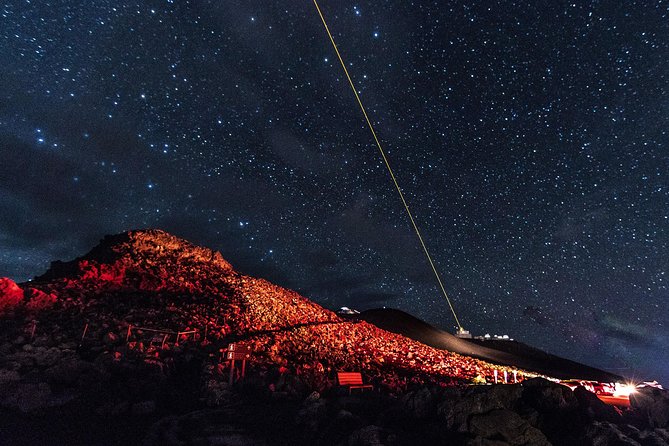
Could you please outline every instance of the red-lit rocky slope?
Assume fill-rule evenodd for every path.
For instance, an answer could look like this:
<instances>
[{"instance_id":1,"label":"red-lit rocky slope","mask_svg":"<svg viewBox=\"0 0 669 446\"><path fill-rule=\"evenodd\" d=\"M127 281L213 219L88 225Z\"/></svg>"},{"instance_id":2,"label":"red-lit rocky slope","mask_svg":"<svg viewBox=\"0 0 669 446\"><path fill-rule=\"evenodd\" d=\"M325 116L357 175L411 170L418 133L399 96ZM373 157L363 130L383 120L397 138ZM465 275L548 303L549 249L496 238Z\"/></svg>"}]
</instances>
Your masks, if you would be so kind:
<instances>
[{"instance_id":1,"label":"red-lit rocky slope","mask_svg":"<svg viewBox=\"0 0 669 446\"><path fill-rule=\"evenodd\" d=\"M179 344L193 348L221 347L232 341L244 341L252 346L255 366L279 365L293 370L316 388L323 388L334 370L361 370L368 381L392 391L404 389L410 380L449 384L469 382L479 375L492 379L493 366L485 362L427 346L399 335L384 331L368 323L345 320L296 293L263 280L239 274L218 252L197 246L159 230L131 231L108 237L86 255L69 262L54 262L48 272L32 281L18 286L7 279L2 282L0 304L7 318L18 324L24 339L35 329L35 338L43 338L46 345L79 344L88 323L83 344L102 349L120 361L129 349L139 353L149 353L159 361L163 353L162 342L150 344L166 332L196 331L194 335L182 335ZM169 335L166 340L167 351L176 342L176 335ZM218 357L211 357L211 366L218 366ZM133 327L149 328L162 331L157 333ZM127 343L128 327L132 327Z\"/></svg>"},{"instance_id":2,"label":"red-lit rocky slope","mask_svg":"<svg viewBox=\"0 0 669 446\"><path fill-rule=\"evenodd\" d=\"M55 262L46 274L26 284L0 278L0 444L24 445L59 444L113 445L123 444L166 445L347 445L351 446L436 444L463 445L557 445L590 444L667 445L669 440L669 395L657 389L649 389L632 400L633 410L623 413L604 404L581 387L576 390L541 379L524 380L521 384L470 387L451 385L469 383L479 375L491 381L494 366L485 362L428 346L363 322L344 320L296 293L237 272L217 252L195 246L161 231L135 231L106 238L87 255L69 262ZM228 369L219 351L233 341L250 344L254 353L244 380L228 386ZM352 396L334 386L336 370L359 370L376 391Z\"/></svg>"},{"instance_id":3,"label":"red-lit rocky slope","mask_svg":"<svg viewBox=\"0 0 669 446\"><path fill-rule=\"evenodd\" d=\"M403 311L389 308L384 308L365 311L355 316L385 330L400 334L425 344L439 349L443 349L491 362L524 368L561 379L577 379L604 382L624 382L624 378L620 376L544 352L540 350L514 340L498 340L462 339L435 327Z\"/></svg>"}]
</instances>

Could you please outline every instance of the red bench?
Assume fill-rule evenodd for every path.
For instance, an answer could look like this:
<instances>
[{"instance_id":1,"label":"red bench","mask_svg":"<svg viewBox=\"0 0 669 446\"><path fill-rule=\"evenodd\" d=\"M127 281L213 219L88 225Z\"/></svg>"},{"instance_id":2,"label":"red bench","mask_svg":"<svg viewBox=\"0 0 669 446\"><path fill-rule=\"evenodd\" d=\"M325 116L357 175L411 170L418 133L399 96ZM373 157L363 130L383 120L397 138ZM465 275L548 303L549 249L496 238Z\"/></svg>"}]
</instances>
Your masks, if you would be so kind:
<instances>
[{"instance_id":1,"label":"red bench","mask_svg":"<svg viewBox=\"0 0 669 446\"><path fill-rule=\"evenodd\" d=\"M344 387L348 387L349 393L350 395L353 389L362 389L360 390L368 389L372 390L374 385L368 384L363 384L361 372L337 372L337 380L339 385Z\"/></svg>"}]
</instances>

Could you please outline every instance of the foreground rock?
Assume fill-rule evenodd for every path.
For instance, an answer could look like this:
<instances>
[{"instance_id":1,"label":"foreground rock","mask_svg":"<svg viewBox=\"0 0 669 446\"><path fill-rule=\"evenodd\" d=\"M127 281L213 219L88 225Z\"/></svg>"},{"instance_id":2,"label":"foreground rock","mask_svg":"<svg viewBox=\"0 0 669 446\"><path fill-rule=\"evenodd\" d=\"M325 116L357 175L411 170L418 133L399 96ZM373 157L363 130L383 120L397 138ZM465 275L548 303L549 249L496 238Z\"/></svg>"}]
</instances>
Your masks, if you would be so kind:
<instances>
[{"instance_id":1,"label":"foreground rock","mask_svg":"<svg viewBox=\"0 0 669 446\"><path fill-rule=\"evenodd\" d=\"M475 438L467 443L473 445L478 445L489 444L502 441L507 444L517 446L526 445L547 446L551 444L542 432L536 428L531 426L529 422L521 417L516 413L512 411L503 409L495 409L484 414L475 414L469 417L468 426L468 432Z\"/></svg>"},{"instance_id":2,"label":"foreground rock","mask_svg":"<svg viewBox=\"0 0 669 446\"><path fill-rule=\"evenodd\" d=\"M630 402L632 406L645 420L651 427L664 428L669 428L669 392L651 387L645 387L640 389L635 393L631 395Z\"/></svg>"}]
</instances>

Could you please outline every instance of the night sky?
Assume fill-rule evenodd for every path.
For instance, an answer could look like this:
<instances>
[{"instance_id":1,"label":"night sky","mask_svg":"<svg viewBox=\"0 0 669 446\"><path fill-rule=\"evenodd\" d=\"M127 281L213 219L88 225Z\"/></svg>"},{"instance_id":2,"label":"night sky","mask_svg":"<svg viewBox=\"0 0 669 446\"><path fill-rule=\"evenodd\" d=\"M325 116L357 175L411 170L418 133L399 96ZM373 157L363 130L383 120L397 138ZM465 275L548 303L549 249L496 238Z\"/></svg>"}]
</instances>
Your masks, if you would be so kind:
<instances>
[{"instance_id":1,"label":"night sky","mask_svg":"<svg viewBox=\"0 0 669 446\"><path fill-rule=\"evenodd\" d=\"M438 288L311 1L50 1L24 0L0 4L0 275L22 281L44 272L50 260L70 259L87 251L105 234L153 226L218 250L239 270L297 290L328 308L398 307L452 332L456 324ZM669 134L669 1L505 2L322 1L321 5L463 324L475 334L505 334L551 352L622 374L669 383Z\"/></svg>"}]
</instances>

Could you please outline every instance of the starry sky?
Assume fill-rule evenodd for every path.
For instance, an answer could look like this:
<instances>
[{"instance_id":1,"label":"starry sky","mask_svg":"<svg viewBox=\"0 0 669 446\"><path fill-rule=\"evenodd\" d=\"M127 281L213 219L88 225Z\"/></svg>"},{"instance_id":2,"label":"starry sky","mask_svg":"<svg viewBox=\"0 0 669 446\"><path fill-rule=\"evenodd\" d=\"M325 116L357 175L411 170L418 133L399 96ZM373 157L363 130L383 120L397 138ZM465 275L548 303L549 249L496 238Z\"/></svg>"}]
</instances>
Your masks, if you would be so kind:
<instances>
[{"instance_id":1,"label":"starry sky","mask_svg":"<svg viewBox=\"0 0 669 446\"><path fill-rule=\"evenodd\" d=\"M311 1L100 0L74 1L14 0L0 5L0 275L22 281L44 272L51 260L72 258L89 250L104 234L154 226L220 251L239 270L297 290L328 308L397 307L451 331L456 325L433 277ZM669 383L669 255L669 1L374 1L322 0L321 6L464 326L476 334L505 334L551 352L626 375Z\"/></svg>"}]
</instances>

